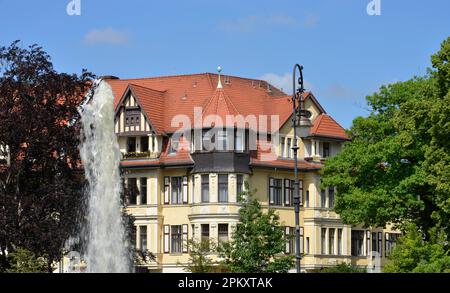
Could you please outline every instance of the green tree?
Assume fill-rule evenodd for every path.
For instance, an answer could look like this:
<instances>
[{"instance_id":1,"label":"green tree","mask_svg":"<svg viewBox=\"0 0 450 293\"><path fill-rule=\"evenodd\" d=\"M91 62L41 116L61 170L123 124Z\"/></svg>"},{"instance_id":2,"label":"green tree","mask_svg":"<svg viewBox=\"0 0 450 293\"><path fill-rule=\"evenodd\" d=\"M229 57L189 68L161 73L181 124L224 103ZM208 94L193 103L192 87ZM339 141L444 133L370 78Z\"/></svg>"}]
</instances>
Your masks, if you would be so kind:
<instances>
[{"instance_id":1,"label":"green tree","mask_svg":"<svg viewBox=\"0 0 450 293\"><path fill-rule=\"evenodd\" d=\"M279 217L272 208L265 213L257 199L253 198L254 191L250 191L248 182L245 182L246 190L238 197L242 205L239 211L239 224L237 225L230 242L224 244L220 250L223 258L222 264L231 272L236 273L274 273L272 272L284 273L293 267L294 258L283 254L285 249L286 241L281 225L280 227Z\"/></svg>"},{"instance_id":2,"label":"green tree","mask_svg":"<svg viewBox=\"0 0 450 293\"><path fill-rule=\"evenodd\" d=\"M338 190L335 207L345 223L352 224L361 223L365 226L384 226L390 222L405 231L411 222L422 232L424 242L431 240L435 231L443 231L445 235L450 235L450 113L449 73L450 38L443 42L441 50L432 57L433 67L425 77L416 77L405 82L400 82L381 87L378 92L366 98L371 111L367 118L359 117L355 119L349 132L352 138L338 155L328 160L322 172L322 186L336 186ZM448 242L438 242L448 252Z\"/></svg>"},{"instance_id":3,"label":"green tree","mask_svg":"<svg viewBox=\"0 0 450 293\"><path fill-rule=\"evenodd\" d=\"M188 240L189 254L189 260L187 265L184 270L191 273L207 273L218 272L218 262L214 261L212 257L211 252L216 250L215 244L211 241L201 240L203 241Z\"/></svg>"},{"instance_id":4,"label":"green tree","mask_svg":"<svg viewBox=\"0 0 450 293\"><path fill-rule=\"evenodd\" d=\"M47 272L47 261L42 257L38 257L32 252L28 250L22 248L18 248L13 252L8 255L10 267L5 272L12 273L42 273Z\"/></svg>"},{"instance_id":5,"label":"green tree","mask_svg":"<svg viewBox=\"0 0 450 293\"><path fill-rule=\"evenodd\" d=\"M411 224L406 229L406 234L400 238L390 257L390 260L384 268L384 272L391 272L406 273L410 272L419 273L429 273L450 272L450 258L448 250L446 250L446 242L447 237L443 231L436 228L431 229L429 233L430 235L429 240L425 241L423 233L415 225Z\"/></svg>"}]
</instances>

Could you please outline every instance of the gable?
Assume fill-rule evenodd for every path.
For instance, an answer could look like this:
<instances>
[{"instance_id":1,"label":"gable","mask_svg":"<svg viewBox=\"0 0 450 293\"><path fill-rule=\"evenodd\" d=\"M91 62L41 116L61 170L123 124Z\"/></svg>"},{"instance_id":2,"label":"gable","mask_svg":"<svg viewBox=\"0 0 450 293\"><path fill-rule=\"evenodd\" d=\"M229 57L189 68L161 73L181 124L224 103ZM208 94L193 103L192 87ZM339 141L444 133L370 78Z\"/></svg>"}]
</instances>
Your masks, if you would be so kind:
<instances>
[{"instance_id":1,"label":"gable","mask_svg":"<svg viewBox=\"0 0 450 293\"><path fill-rule=\"evenodd\" d=\"M134 94L132 90L127 90L116 109L115 120L115 133L118 135L140 135L154 133L155 131L151 125L138 100Z\"/></svg>"}]
</instances>

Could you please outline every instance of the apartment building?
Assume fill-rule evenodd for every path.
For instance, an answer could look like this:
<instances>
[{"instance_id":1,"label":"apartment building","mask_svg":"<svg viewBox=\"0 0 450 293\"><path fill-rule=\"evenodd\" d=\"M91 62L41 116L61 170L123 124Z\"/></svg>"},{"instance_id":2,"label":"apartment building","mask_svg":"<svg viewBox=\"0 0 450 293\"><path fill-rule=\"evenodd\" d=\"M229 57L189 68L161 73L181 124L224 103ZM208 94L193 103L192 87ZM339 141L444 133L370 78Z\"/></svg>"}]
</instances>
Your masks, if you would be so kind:
<instances>
[{"instance_id":1,"label":"apartment building","mask_svg":"<svg viewBox=\"0 0 450 293\"><path fill-rule=\"evenodd\" d=\"M319 172L327 158L338 153L349 138L343 128L328 114L312 93L305 94L305 105L310 114L312 125L310 136L302 140L294 137L291 119L292 107L289 96L265 81L206 73L198 74L132 79L105 78L115 93L115 129L122 154L121 168L129 195L126 209L135 217L134 241L137 248L151 251L157 258L144 268L152 272L181 272L189 257L187 239L207 239L217 242L228 241L238 221L238 195L244 188L244 182L248 181L252 189L257 188L256 196L264 208L274 208L280 216L287 235L295 232L293 199L294 161L292 148L295 138L299 146L298 162L303 206L300 213L301 233L302 269L307 272L344 262L371 267L374 263L373 250L380 256L382 265L399 235L387 229L354 227L344 224L333 210L337 190L331 186L320 186ZM286 254L295 254L293 240L286 243ZM227 117L240 117L245 122L227 121ZM182 123L184 136L179 135Z\"/></svg>"}]
</instances>

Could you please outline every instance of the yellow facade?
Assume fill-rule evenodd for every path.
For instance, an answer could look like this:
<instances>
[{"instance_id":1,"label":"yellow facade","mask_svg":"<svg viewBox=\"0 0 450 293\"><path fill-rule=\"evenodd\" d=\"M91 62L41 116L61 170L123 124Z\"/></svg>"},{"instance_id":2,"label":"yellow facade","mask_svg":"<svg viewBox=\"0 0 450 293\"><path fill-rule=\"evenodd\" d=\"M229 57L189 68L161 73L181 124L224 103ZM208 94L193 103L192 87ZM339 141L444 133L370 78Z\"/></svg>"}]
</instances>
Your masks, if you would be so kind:
<instances>
[{"instance_id":1,"label":"yellow facade","mask_svg":"<svg viewBox=\"0 0 450 293\"><path fill-rule=\"evenodd\" d=\"M295 228L294 207L270 204L269 199L269 180L294 180L293 170L278 168L252 168L250 173L211 172L205 173L192 173L192 166L156 167L141 166L137 164L131 168L124 168L124 178L136 178L138 189L146 188L146 192L140 191L134 203L128 205L127 211L135 217L136 235L136 245L138 249L146 248L156 256L156 260L148 265L148 270L156 272L183 272L183 265L187 264L189 256L185 243L187 239L199 239L207 236L213 241L217 242L219 237L232 237L232 232L238 221L239 204L237 200L238 177L249 182L251 188L257 190L256 197L265 209L272 207L278 212L283 226ZM320 186L320 175L317 171L300 172L299 176L303 187L303 206L300 213L300 222L302 238L302 268L306 271L311 271L343 262L364 266L373 266L377 259L372 257L371 250L381 250L381 265L385 262L387 251L390 229L364 229L343 224L339 216L332 209L334 198L329 194L335 194L338 190L327 188L323 191ZM319 163L325 161L323 148L324 140L311 140L304 143L299 139L299 160L307 159ZM289 122L280 128L280 141L276 147L279 156L288 160L292 159L293 130ZM129 135L123 135L131 131L124 121L123 111L117 115L116 130L121 150L126 156ZM151 133L147 134L149 154L145 159L157 158L161 155L164 137ZM219 176L227 182L227 202L219 202ZM342 142L329 140L330 155L336 154L342 147ZM309 99L305 105L312 114L312 121L321 113ZM202 184L207 182L209 201L202 201ZM146 130L150 126L142 114L141 119L141 129ZM132 96L123 103L134 106L135 101ZM123 160L139 163L143 158L127 158ZM174 204L171 191L179 186L179 195L176 191ZM139 154L139 140L136 140L136 150ZM295 253L291 247L289 253ZM173 187L171 181L176 182ZM144 193L146 198L142 199Z\"/></svg>"}]
</instances>

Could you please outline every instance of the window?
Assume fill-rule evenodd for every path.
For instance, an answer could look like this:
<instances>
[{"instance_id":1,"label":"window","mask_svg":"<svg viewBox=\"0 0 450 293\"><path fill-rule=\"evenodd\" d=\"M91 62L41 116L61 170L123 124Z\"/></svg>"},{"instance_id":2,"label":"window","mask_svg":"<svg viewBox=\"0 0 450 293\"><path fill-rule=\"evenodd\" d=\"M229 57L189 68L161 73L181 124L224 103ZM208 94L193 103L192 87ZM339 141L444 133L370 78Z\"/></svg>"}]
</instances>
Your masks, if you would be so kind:
<instances>
[{"instance_id":1,"label":"window","mask_svg":"<svg viewBox=\"0 0 450 293\"><path fill-rule=\"evenodd\" d=\"M400 235L401 234L395 233L385 233L385 255L386 257L390 255L392 250L395 246L397 242Z\"/></svg>"},{"instance_id":2,"label":"window","mask_svg":"<svg viewBox=\"0 0 450 293\"><path fill-rule=\"evenodd\" d=\"M219 243L223 243L228 242L228 224L218 224L218 239Z\"/></svg>"},{"instance_id":3,"label":"window","mask_svg":"<svg viewBox=\"0 0 450 293\"><path fill-rule=\"evenodd\" d=\"M293 204L294 188L295 181L294 180L284 179L284 202L285 206L290 206Z\"/></svg>"},{"instance_id":4,"label":"window","mask_svg":"<svg viewBox=\"0 0 450 293\"><path fill-rule=\"evenodd\" d=\"M203 130L202 141L202 147L203 151L210 151L214 150L214 145L215 141L213 131L207 130Z\"/></svg>"},{"instance_id":5,"label":"window","mask_svg":"<svg viewBox=\"0 0 450 293\"><path fill-rule=\"evenodd\" d=\"M281 140L280 149L280 155L282 158L286 157L285 148L285 139L286 138L282 137L279 139Z\"/></svg>"},{"instance_id":6,"label":"window","mask_svg":"<svg viewBox=\"0 0 450 293\"><path fill-rule=\"evenodd\" d=\"M306 254L310 254L310 238L308 237L306 237Z\"/></svg>"},{"instance_id":7,"label":"window","mask_svg":"<svg viewBox=\"0 0 450 293\"><path fill-rule=\"evenodd\" d=\"M382 233L380 232L372 232L372 251L379 253L380 257L382 254Z\"/></svg>"},{"instance_id":8,"label":"window","mask_svg":"<svg viewBox=\"0 0 450 293\"><path fill-rule=\"evenodd\" d=\"M140 114L141 114L139 110L126 110L125 113L125 126L136 126L140 125Z\"/></svg>"},{"instance_id":9,"label":"window","mask_svg":"<svg viewBox=\"0 0 450 293\"><path fill-rule=\"evenodd\" d=\"M169 250L170 244L170 226L168 225L164 225L164 242L163 240L164 253L169 253L170 249Z\"/></svg>"},{"instance_id":10,"label":"window","mask_svg":"<svg viewBox=\"0 0 450 293\"><path fill-rule=\"evenodd\" d=\"M342 241L342 237L343 229L338 229L338 255L342 255L343 253L343 249L342 245L343 245Z\"/></svg>"},{"instance_id":11,"label":"window","mask_svg":"<svg viewBox=\"0 0 450 293\"><path fill-rule=\"evenodd\" d=\"M209 248L209 224L201 224L201 242L205 243Z\"/></svg>"},{"instance_id":12,"label":"window","mask_svg":"<svg viewBox=\"0 0 450 293\"><path fill-rule=\"evenodd\" d=\"M228 175L226 174L220 174L218 179L219 181L219 202L228 202Z\"/></svg>"},{"instance_id":13,"label":"window","mask_svg":"<svg viewBox=\"0 0 450 293\"><path fill-rule=\"evenodd\" d=\"M302 227L300 227L300 253L304 253L304 228ZM295 227L294 230L295 232Z\"/></svg>"},{"instance_id":14,"label":"window","mask_svg":"<svg viewBox=\"0 0 450 293\"><path fill-rule=\"evenodd\" d=\"M274 205L281 206L282 204L282 181L281 179L269 178L269 204Z\"/></svg>"},{"instance_id":15,"label":"window","mask_svg":"<svg viewBox=\"0 0 450 293\"><path fill-rule=\"evenodd\" d=\"M147 179L146 177L142 177L141 179L140 177L140 188L141 204L143 205L147 204Z\"/></svg>"},{"instance_id":16,"label":"window","mask_svg":"<svg viewBox=\"0 0 450 293\"><path fill-rule=\"evenodd\" d=\"M366 235L366 248L365 246L366 250L365 255L369 255L370 253L370 248L371 244L370 241L371 237L371 233L370 231L366 231L367 235L366 233L367 237Z\"/></svg>"},{"instance_id":17,"label":"window","mask_svg":"<svg viewBox=\"0 0 450 293\"><path fill-rule=\"evenodd\" d=\"M136 248L136 244L137 232L137 226L133 226L131 230L131 234L130 236L131 240L130 238L131 246L134 248Z\"/></svg>"},{"instance_id":18,"label":"window","mask_svg":"<svg viewBox=\"0 0 450 293\"><path fill-rule=\"evenodd\" d=\"M140 144L141 152L145 152L149 151L149 138L148 136L144 136L140 138Z\"/></svg>"},{"instance_id":19,"label":"window","mask_svg":"<svg viewBox=\"0 0 450 293\"><path fill-rule=\"evenodd\" d=\"M147 226L140 226L140 247L141 251L146 251L147 249Z\"/></svg>"},{"instance_id":20,"label":"window","mask_svg":"<svg viewBox=\"0 0 450 293\"><path fill-rule=\"evenodd\" d=\"M330 187L328 190L328 197L329 197L328 201L328 205L330 209L334 208L334 187Z\"/></svg>"},{"instance_id":21,"label":"window","mask_svg":"<svg viewBox=\"0 0 450 293\"><path fill-rule=\"evenodd\" d=\"M244 130L242 129L236 129L235 136L235 145L234 149L239 152L245 150L243 149L244 135Z\"/></svg>"},{"instance_id":22,"label":"window","mask_svg":"<svg viewBox=\"0 0 450 293\"><path fill-rule=\"evenodd\" d=\"M217 135L218 133L217 142L217 150L223 151L224 150L228 150L228 141L227 130L225 129L223 130L218 130Z\"/></svg>"},{"instance_id":23,"label":"window","mask_svg":"<svg viewBox=\"0 0 450 293\"><path fill-rule=\"evenodd\" d=\"M182 177L172 177L171 180L171 204L181 204L183 203L182 194Z\"/></svg>"},{"instance_id":24,"label":"window","mask_svg":"<svg viewBox=\"0 0 450 293\"><path fill-rule=\"evenodd\" d=\"M243 189L243 175L237 175L236 180L237 180L236 187L237 187L236 194L238 196L242 193Z\"/></svg>"},{"instance_id":25,"label":"window","mask_svg":"<svg viewBox=\"0 0 450 293\"><path fill-rule=\"evenodd\" d=\"M136 137L128 137L127 140L127 151L128 153L132 152L136 152Z\"/></svg>"},{"instance_id":26,"label":"window","mask_svg":"<svg viewBox=\"0 0 450 293\"><path fill-rule=\"evenodd\" d=\"M295 252L295 228L293 227L285 227L285 238L286 244L285 253L287 254L291 254Z\"/></svg>"},{"instance_id":27,"label":"window","mask_svg":"<svg viewBox=\"0 0 450 293\"><path fill-rule=\"evenodd\" d=\"M201 176L201 200L204 204L205 203L209 202L209 175L207 174Z\"/></svg>"},{"instance_id":28,"label":"window","mask_svg":"<svg viewBox=\"0 0 450 293\"><path fill-rule=\"evenodd\" d=\"M152 152L153 151L155 151L155 146L156 138L153 134L151 137Z\"/></svg>"},{"instance_id":29,"label":"window","mask_svg":"<svg viewBox=\"0 0 450 293\"><path fill-rule=\"evenodd\" d=\"M321 231L321 252L322 254L326 254L326 230L327 230L326 228L322 228Z\"/></svg>"},{"instance_id":30,"label":"window","mask_svg":"<svg viewBox=\"0 0 450 293\"><path fill-rule=\"evenodd\" d=\"M291 146L292 148L292 140L291 138L287 138L287 157L289 158L293 158L292 151Z\"/></svg>"},{"instance_id":31,"label":"window","mask_svg":"<svg viewBox=\"0 0 450 293\"><path fill-rule=\"evenodd\" d=\"M169 154L174 154L178 151L179 145L179 138L176 138L172 137L171 140Z\"/></svg>"},{"instance_id":32,"label":"window","mask_svg":"<svg viewBox=\"0 0 450 293\"><path fill-rule=\"evenodd\" d=\"M326 158L330 156L330 143L326 142L323 142L323 158Z\"/></svg>"},{"instance_id":33,"label":"window","mask_svg":"<svg viewBox=\"0 0 450 293\"><path fill-rule=\"evenodd\" d=\"M382 232L378 232L378 248L377 253L378 251L380 258L382 255Z\"/></svg>"},{"instance_id":34,"label":"window","mask_svg":"<svg viewBox=\"0 0 450 293\"><path fill-rule=\"evenodd\" d=\"M181 253L182 251L182 226L180 225L174 225L172 226L171 227L171 253Z\"/></svg>"},{"instance_id":35,"label":"window","mask_svg":"<svg viewBox=\"0 0 450 293\"><path fill-rule=\"evenodd\" d=\"M330 255L334 255L335 253L335 247L334 243L335 239L335 230L334 228L330 228L329 231L328 243L329 243L328 247L329 249L329 253Z\"/></svg>"},{"instance_id":36,"label":"window","mask_svg":"<svg viewBox=\"0 0 450 293\"><path fill-rule=\"evenodd\" d=\"M165 176L164 179L164 204L169 204L170 202L170 196L169 192L170 190L170 178L169 176Z\"/></svg>"},{"instance_id":37,"label":"window","mask_svg":"<svg viewBox=\"0 0 450 293\"><path fill-rule=\"evenodd\" d=\"M306 190L305 195L305 207L307 207L308 209L309 205L309 190Z\"/></svg>"},{"instance_id":38,"label":"window","mask_svg":"<svg viewBox=\"0 0 450 293\"><path fill-rule=\"evenodd\" d=\"M370 250L374 251L378 251L377 233L376 232L372 232L372 247L371 245L372 249Z\"/></svg>"},{"instance_id":39,"label":"window","mask_svg":"<svg viewBox=\"0 0 450 293\"><path fill-rule=\"evenodd\" d=\"M354 256L363 256L364 254L364 231L356 230L355 230L351 232L351 255Z\"/></svg>"},{"instance_id":40,"label":"window","mask_svg":"<svg viewBox=\"0 0 450 293\"><path fill-rule=\"evenodd\" d=\"M321 190L321 207L324 208L326 207L326 192L325 190Z\"/></svg>"},{"instance_id":41,"label":"window","mask_svg":"<svg viewBox=\"0 0 450 293\"><path fill-rule=\"evenodd\" d=\"M137 203L137 196L138 192L137 185L137 178L128 178L127 189L128 187L128 200L130 205L136 205Z\"/></svg>"}]
</instances>

